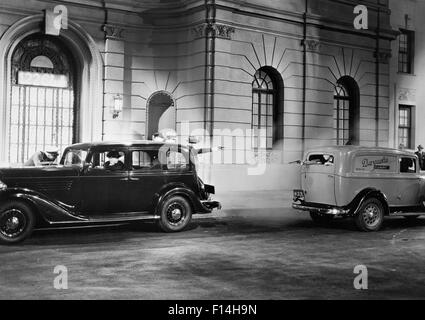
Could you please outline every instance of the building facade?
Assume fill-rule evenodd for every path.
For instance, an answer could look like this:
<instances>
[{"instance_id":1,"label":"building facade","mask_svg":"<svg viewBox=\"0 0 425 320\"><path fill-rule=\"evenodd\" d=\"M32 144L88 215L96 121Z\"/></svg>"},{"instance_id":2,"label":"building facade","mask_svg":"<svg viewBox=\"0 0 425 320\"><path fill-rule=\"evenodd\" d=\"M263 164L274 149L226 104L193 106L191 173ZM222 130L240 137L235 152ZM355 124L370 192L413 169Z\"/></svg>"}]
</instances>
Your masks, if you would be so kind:
<instances>
[{"instance_id":1,"label":"building facade","mask_svg":"<svg viewBox=\"0 0 425 320\"><path fill-rule=\"evenodd\" d=\"M268 189L290 189L298 184L298 168L288 163L302 157L304 150L316 145L355 144L370 146L387 146L395 143L394 120L390 120L393 100L389 60L396 33L391 26L388 0L353 1L343 0L168 0L103 0L45 1L3 0L0 4L0 145L2 162L22 162L34 151L51 146L61 147L72 142L100 140L122 140L150 138L153 133L165 129L176 130L178 137L196 136L204 144L224 145L225 149L203 159L202 176L223 190ZM354 8L360 4L367 7L368 29L357 30L353 24L355 17ZM54 35L56 25L60 16L60 32Z\"/></svg>"},{"instance_id":2,"label":"building facade","mask_svg":"<svg viewBox=\"0 0 425 320\"><path fill-rule=\"evenodd\" d=\"M423 52L425 52L425 28L422 22L422 18L421 14L425 9L425 3L422 1L390 1L391 17L391 24L393 29L399 32L397 40L392 43L392 48L393 56L391 60L390 76L391 80L390 91L390 107L391 111L390 136L390 145L394 147L402 147L410 149L415 149L418 144L425 145L425 128L421 125L421 121L425 116L425 93L421 88L425 80L425 64Z\"/></svg>"}]
</instances>

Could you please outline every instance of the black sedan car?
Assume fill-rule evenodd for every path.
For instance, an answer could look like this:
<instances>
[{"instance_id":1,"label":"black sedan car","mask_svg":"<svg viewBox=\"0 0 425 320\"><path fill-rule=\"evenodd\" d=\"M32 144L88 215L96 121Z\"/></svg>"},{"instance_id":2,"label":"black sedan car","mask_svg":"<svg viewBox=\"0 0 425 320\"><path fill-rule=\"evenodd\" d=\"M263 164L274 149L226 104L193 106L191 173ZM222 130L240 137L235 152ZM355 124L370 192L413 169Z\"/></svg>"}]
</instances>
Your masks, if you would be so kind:
<instances>
[{"instance_id":1,"label":"black sedan car","mask_svg":"<svg viewBox=\"0 0 425 320\"><path fill-rule=\"evenodd\" d=\"M191 147L174 144L166 144L147 141L139 141L125 144L110 142L75 144L65 149L59 165L39 167L0 168L0 241L4 243L17 243L28 237L35 228L52 227L73 227L81 225L98 225L124 223L146 220L154 220L164 232L176 232L184 230L191 220L193 214L210 213L213 209L221 207L219 202L210 200L215 191L213 186L205 185L197 175L196 166L196 154Z\"/></svg>"}]
</instances>

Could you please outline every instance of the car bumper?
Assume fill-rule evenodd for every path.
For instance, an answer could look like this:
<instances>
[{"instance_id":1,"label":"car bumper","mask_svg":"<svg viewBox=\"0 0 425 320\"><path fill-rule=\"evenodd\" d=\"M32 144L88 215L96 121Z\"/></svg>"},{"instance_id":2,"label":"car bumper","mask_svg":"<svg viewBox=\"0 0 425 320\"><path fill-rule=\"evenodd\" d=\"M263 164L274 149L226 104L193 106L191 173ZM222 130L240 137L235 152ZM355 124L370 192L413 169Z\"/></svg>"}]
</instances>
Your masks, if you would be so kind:
<instances>
[{"instance_id":1,"label":"car bumper","mask_svg":"<svg viewBox=\"0 0 425 320\"><path fill-rule=\"evenodd\" d=\"M313 204L295 203L293 203L292 206L294 209L304 211L314 212L322 214L337 216L346 216L350 214L350 210L348 209L338 207L334 207L328 206L324 207Z\"/></svg>"},{"instance_id":2,"label":"car bumper","mask_svg":"<svg viewBox=\"0 0 425 320\"><path fill-rule=\"evenodd\" d=\"M205 201L201 201L202 206L207 209L207 210L211 212L211 211L215 209L220 210L222 209L222 207L221 203L217 201L207 200Z\"/></svg>"}]
</instances>

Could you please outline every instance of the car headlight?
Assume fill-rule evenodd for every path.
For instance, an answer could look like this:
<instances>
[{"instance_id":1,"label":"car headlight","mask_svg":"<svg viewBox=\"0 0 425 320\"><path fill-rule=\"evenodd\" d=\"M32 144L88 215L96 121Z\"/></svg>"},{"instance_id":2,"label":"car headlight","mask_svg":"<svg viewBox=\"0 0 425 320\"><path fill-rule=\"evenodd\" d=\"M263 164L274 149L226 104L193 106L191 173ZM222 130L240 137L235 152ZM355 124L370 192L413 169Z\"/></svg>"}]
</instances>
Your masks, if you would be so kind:
<instances>
[{"instance_id":1,"label":"car headlight","mask_svg":"<svg viewBox=\"0 0 425 320\"><path fill-rule=\"evenodd\" d=\"M7 185L1 181L0 182L0 190L4 190L7 189Z\"/></svg>"}]
</instances>

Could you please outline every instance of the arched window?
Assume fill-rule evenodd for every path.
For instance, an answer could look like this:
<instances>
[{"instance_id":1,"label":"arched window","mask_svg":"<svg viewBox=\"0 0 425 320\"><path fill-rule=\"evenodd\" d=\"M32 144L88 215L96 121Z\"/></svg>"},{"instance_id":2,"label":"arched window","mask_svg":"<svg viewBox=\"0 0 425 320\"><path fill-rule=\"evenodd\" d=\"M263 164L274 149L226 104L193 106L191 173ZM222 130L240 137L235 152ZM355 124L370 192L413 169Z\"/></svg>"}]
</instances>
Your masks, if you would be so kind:
<instances>
[{"instance_id":1,"label":"arched window","mask_svg":"<svg viewBox=\"0 0 425 320\"><path fill-rule=\"evenodd\" d=\"M339 145L345 145L349 142L350 138L349 127L349 116L350 98L348 94L347 89L343 85L339 84L335 87L334 120L334 125L336 144Z\"/></svg>"},{"instance_id":2,"label":"arched window","mask_svg":"<svg viewBox=\"0 0 425 320\"><path fill-rule=\"evenodd\" d=\"M51 147L57 147L61 149L77 140L78 117L76 117L75 96L75 64L71 53L65 45L57 38L39 34L34 34L22 40L15 49L12 55L11 67L11 101L8 116L8 141L9 151L8 160L12 163L24 162L35 152Z\"/></svg>"},{"instance_id":3,"label":"arched window","mask_svg":"<svg viewBox=\"0 0 425 320\"><path fill-rule=\"evenodd\" d=\"M283 138L283 114L283 108L278 108L282 104L281 93L283 86L283 82L277 71L271 68L261 68L255 73L252 85L253 102L252 117L252 127L254 134L254 138L253 145L254 149L264 148L268 149L272 149L275 141L279 139Z\"/></svg>"},{"instance_id":4,"label":"arched window","mask_svg":"<svg viewBox=\"0 0 425 320\"><path fill-rule=\"evenodd\" d=\"M334 111L333 115L334 123L334 138L337 145L345 145L349 144L356 145L359 143L359 90L356 81L350 77L347 76L340 79L335 87L334 100Z\"/></svg>"}]
</instances>

